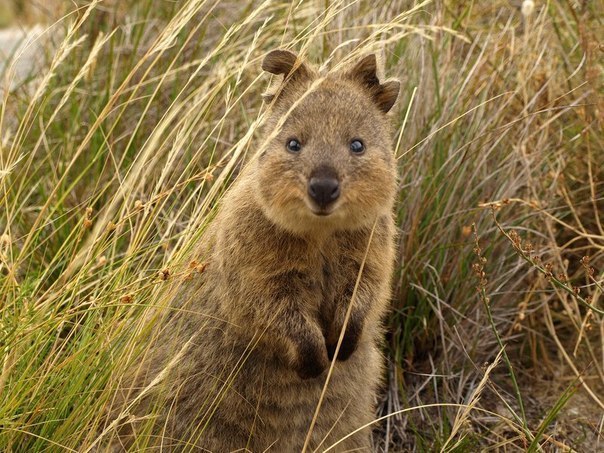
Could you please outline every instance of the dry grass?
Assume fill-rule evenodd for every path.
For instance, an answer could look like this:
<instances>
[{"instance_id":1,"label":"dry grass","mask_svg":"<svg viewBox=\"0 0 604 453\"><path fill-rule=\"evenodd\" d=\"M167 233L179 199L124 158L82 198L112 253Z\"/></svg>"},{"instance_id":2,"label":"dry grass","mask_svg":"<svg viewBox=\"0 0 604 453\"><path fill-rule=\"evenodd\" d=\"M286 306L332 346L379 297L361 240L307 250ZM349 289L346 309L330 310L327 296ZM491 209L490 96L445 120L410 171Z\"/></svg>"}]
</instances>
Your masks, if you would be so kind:
<instances>
[{"instance_id":1,"label":"dry grass","mask_svg":"<svg viewBox=\"0 0 604 453\"><path fill-rule=\"evenodd\" d=\"M388 377L376 416L375 450L595 451L602 448L604 417L604 330L602 296L604 281L604 152L601 42L604 19L593 2L537 2L530 15L522 16L519 2L379 1L234 2L140 0L70 5L52 29L56 44L46 67L24 86L4 91L0 117L0 451L76 450L93 444L102 430L101 410L112 400L122 370L144 353L149 313L166 302L168 282L197 277L202 264L190 263L190 253L247 156L254 154L264 110L260 95L268 84L258 65L265 52L276 47L289 47L330 68L371 50L381 53L387 74L400 77L403 90L392 119L397 126L396 152L400 163L399 205L400 253L386 351L389 358Z\"/></svg>"},{"instance_id":2,"label":"dry grass","mask_svg":"<svg viewBox=\"0 0 604 453\"><path fill-rule=\"evenodd\" d=\"M67 6L65 1L59 0L0 0L0 28L9 26L16 27L22 27L40 23L48 23L54 21L59 13ZM73 8L75 4L71 3L69 7Z\"/></svg>"}]
</instances>

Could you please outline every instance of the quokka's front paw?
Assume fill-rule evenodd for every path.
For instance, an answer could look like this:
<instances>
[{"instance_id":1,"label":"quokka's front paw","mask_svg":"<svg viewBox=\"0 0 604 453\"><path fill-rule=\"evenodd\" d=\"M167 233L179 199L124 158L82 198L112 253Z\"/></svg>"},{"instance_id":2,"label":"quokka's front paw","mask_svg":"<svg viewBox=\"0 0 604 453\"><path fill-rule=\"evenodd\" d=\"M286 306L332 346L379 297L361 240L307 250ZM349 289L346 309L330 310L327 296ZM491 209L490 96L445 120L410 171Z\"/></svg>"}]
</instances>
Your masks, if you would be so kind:
<instances>
[{"instance_id":1,"label":"quokka's front paw","mask_svg":"<svg viewBox=\"0 0 604 453\"><path fill-rule=\"evenodd\" d=\"M322 374L324 370L328 367L329 363L327 356L327 351L324 345L315 345L308 343L300 347L298 361L296 370L299 376L303 379L308 379L315 378Z\"/></svg>"},{"instance_id":2,"label":"quokka's front paw","mask_svg":"<svg viewBox=\"0 0 604 453\"><path fill-rule=\"evenodd\" d=\"M350 319L348 324L346 330L340 349L338 353L337 360L344 361L348 359L354 352L357 348L362 332L362 323L353 321L353 319ZM327 343L327 347L328 357L330 361L333 359L341 330L341 326L340 329L334 330Z\"/></svg>"}]
</instances>

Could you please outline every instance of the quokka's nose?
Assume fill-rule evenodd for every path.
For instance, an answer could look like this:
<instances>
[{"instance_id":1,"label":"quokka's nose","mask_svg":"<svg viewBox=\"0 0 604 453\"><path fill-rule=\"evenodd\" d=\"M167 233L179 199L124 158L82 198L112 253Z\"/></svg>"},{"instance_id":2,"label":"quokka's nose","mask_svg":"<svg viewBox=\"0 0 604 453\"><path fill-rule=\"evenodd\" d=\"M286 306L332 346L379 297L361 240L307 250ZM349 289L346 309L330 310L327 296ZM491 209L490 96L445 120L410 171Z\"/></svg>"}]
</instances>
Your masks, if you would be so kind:
<instances>
[{"instance_id":1,"label":"quokka's nose","mask_svg":"<svg viewBox=\"0 0 604 453\"><path fill-rule=\"evenodd\" d=\"M308 193L312 199L316 202L318 206L324 209L336 200L340 194L340 189L339 182L336 178L327 176L321 176L319 177L314 177L310 178L308 186Z\"/></svg>"}]
</instances>

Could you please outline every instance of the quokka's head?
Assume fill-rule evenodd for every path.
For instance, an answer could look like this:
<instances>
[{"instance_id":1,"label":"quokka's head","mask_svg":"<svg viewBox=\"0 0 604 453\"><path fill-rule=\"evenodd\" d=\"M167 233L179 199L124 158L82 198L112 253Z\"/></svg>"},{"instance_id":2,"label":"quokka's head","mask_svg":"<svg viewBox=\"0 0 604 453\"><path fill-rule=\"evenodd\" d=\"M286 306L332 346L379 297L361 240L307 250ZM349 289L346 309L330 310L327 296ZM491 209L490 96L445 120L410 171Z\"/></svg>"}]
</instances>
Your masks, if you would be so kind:
<instances>
[{"instance_id":1,"label":"quokka's head","mask_svg":"<svg viewBox=\"0 0 604 453\"><path fill-rule=\"evenodd\" d=\"M387 114L397 100L400 84L394 80L381 83L376 74L376 56L369 55L348 68L321 76L311 67L289 51L275 50L265 56L262 67L267 72L283 76L283 81L264 99L271 104L265 131L266 139L256 163L257 193L267 216L278 225L294 233L358 229L372 224L378 216L389 212L392 208L396 187L396 166L392 146L390 121Z\"/></svg>"}]
</instances>

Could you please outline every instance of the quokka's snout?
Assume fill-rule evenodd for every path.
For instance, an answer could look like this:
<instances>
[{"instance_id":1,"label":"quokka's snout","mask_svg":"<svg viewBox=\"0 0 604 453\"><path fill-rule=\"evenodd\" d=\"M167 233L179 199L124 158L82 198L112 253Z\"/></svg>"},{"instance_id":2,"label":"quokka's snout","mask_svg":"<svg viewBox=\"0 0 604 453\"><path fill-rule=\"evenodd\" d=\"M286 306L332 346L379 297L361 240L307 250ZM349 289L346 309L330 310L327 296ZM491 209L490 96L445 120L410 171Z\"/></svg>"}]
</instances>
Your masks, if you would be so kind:
<instances>
[{"instance_id":1,"label":"quokka's snout","mask_svg":"<svg viewBox=\"0 0 604 453\"><path fill-rule=\"evenodd\" d=\"M307 184L309 197L318 209L312 211L318 215L328 215L331 209L340 196L340 181L336 170L331 166L324 165L316 168L311 174Z\"/></svg>"}]
</instances>

